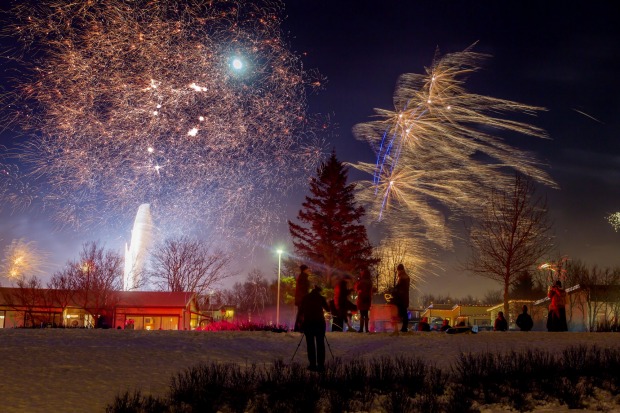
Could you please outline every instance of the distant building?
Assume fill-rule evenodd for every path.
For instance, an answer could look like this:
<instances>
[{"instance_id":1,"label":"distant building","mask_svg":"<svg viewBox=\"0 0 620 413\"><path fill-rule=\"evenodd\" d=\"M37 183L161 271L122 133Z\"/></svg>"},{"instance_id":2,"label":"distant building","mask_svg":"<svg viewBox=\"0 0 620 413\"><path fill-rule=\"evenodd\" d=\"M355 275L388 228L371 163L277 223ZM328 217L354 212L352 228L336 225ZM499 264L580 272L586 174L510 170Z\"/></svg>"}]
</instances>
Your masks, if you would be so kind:
<instances>
[{"instance_id":1,"label":"distant building","mask_svg":"<svg viewBox=\"0 0 620 413\"><path fill-rule=\"evenodd\" d=\"M205 317L197 308L196 294L189 292L129 291L118 291L112 293L109 305L103 310L97 327L148 330L186 330L195 329ZM0 288L0 328L31 327L56 327L95 328L94 319L90 313L76 304L71 292L64 292L59 290L43 289L38 290L14 288Z\"/></svg>"},{"instance_id":2,"label":"distant building","mask_svg":"<svg viewBox=\"0 0 620 413\"><path fill-rule=\"evenodd\" d=\"M438 328L442 323L446 319L451 326L455 326L460 323L464 323L465 326L474 326L483 327L492 326L492 320L488 312L490 306L484 305L441 304L431 304L421 312L420 317L427 317L431 326Z\"/></svg>"}]
</instances>

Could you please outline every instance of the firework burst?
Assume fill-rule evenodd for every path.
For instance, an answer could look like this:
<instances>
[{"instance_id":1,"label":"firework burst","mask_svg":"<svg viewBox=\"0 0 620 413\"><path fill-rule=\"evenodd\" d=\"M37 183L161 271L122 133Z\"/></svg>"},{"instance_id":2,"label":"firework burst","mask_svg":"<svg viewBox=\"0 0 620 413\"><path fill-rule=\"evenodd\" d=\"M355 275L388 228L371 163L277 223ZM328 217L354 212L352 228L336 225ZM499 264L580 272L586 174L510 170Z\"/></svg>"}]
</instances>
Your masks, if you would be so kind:
<instances>
[{"instance_id":1,"label":"firework burst","mask_svg":"<svg viewBox=\"0 0 620 413\"><path fill-rule=\"evenodd\" d=\"M227 234L261 236L277 218L278 203L324 155L321 140L314 134L313 121L306 115L306 87L321 83L303 70L300 59L288 50L279 30L281 3L268 0L260 2L194 0L189 2L132 0L70 2L49 0L39 3L16 4L11 13L12 22L6 30L17 36L29 59L21 59L22 68L5 123L18 120L21 127L33 133L14 157L29 170L25 178L38 184L38 198L55 213L58 222L78 227L114 223L120 216L125 227L141 203L150 203L156 223L185 229L199 227L226 230Z\"/></svg>"},{"instance_id":2,"label":"firework burst","mask_svg":"<svg viewBox=\"0 0 620 413\"><path fill-rule=\"evenodd\" d=\"M608 222L610 223L616 232L620 230L620 212L616 212L611 214L606 217Z\"/></svg>"},{"instance_id":3,"label":"firework burst","mask_svg":"<svg viewBox=\"0 0 620 413\"><path fill-rule=\"evenodd\" d=\"M490 190L501 190L508 187L513 180L512 171L517 171L547 185L555 185L533 156L506 143L499 135L525 135L540 138L547 138L544 131L527 123L511 120L502 116L513 113L532 115L544 108L525 105L511 101L468 93L463 86L467 76L477 71L486 56L470 50L435 57L431 67L423 74L404 74L398 81L394 97L395 111L377 109L378 120L358 125L354 129L357 139L368 141L378 156L375 164L359 163L353 167L373 175L373 182L360 182L360 199L369 205L370 215L377 220L383 221L394 236L423 236L442 247L451 247L453 237L446 218L449 214L462 214L475 215L484 204Z\"/></svg>"},{"instance_id":4,"label":"firework burst","mask_svg":"<svg viewBox=\"0 0 620 413\"><path fill-rule=\"evenodd\" d=\"M24 277L42 275L47 257L48 255L38 249L34 241L28 242L22 239L14 240L5 247L1 270L0 274L10 280L17 280Z\"/></svg>"}]
</instances>

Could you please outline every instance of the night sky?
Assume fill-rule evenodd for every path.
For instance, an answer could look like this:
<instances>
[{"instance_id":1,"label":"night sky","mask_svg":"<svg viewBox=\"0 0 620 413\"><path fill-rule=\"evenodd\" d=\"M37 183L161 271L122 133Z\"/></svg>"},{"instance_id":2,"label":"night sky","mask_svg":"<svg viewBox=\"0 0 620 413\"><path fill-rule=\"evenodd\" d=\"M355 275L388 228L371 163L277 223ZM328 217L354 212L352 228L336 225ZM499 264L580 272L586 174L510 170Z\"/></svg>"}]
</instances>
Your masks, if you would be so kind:
<instances>
[{"instance_id":1,"label":"night sky","mask_svg":"<svg viewBox=\"0 0 620 413\"><path fill-rule=\"evenodd\" d=\"M432 2L382 0L376 1L294 0L286 2L284 28L293 50L302 55L306 69L317 68L327 79L325 89L309 97L309 112L329 115L335 131L328 144L344 162L374 161L374 154L366 143L355 140L351 130L354 125L371 120L374 108L393 109L392 96L398 76L404 73L422 73L431 63L437 49L442 53L461 51L477 42L474 51L492 55L482 70L469 79L465 87L471 92L548 108L529 122L548 131L550 141L523 137L515 144L549 165L547 169L561 189L539 188L539 193L547 196L556 238L555 256L562 255L604 267L619 265L620 233L616 233L604 217L620 209L620 102L620 89L619 14L612 2L559 2L436 1ZM121 247L130 237L130 227L125 234L108 234L103 230L86 233L67 230L55 231L45 215L27 212L10 215L5 208L0 216L0 249L16 237L37 241L39 247L49 252L56 268L70 258L75 258L82 241L101 239L110 247ZM496 283L458 273L453 264L466 256L464 246L457 244L455 251L438 252L446 272L429 278L422 291L460 296L467 294L482 297L487 290L500 288ZM266 273L272 272L274 256L267 248L252 262ZM289 219L294 218L305 192L292 195L288 209ZM285 223L274 229L275 238L291 249ZM3 132L2 143L10 145L11 132ZM366 178L351 170L351 179Z\"/></svg>"}]
</instances>

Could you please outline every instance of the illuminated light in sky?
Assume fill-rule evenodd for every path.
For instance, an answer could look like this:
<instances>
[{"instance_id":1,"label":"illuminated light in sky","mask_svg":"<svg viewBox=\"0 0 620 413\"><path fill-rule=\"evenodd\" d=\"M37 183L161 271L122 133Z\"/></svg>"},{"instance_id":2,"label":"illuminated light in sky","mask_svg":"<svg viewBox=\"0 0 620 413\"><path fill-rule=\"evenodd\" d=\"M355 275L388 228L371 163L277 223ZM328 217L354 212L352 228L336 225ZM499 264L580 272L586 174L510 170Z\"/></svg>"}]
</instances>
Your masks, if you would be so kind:
<instances>
[{"instance_id":1,"label":"illuminated light in sky","mask_svg":"<svg viewBox=\"0 0 620 413\"><path fill-rule=\"evenodd\" d=\"M200 86L194 83L193 83L189 85L190 88L198 92L205 92L209 89L206 87Z\"/></svg>"},{"instance_id":2,"label":"illuminated light in sky","mask_svg":"<svg viewBox=\"0 0 620 413\"><path fill-rule=\"evenodd\" d=\"M197 128L193 128L189 130L187 134L190 136L195 137L197 135L198 131L198 129Z\"/></svg>"},{"instance_id":3,"label":"illuminated light in sky","mask_svg":"<svg viewBox=\"0 0 620 413\"><path fill-rule=\"evenodd\" d=\"M236 57L232 59L232 65L233 69L237 70L237 71L241 70L244 66L243 61L238 57Z\"/></svg>"}]
</instances>

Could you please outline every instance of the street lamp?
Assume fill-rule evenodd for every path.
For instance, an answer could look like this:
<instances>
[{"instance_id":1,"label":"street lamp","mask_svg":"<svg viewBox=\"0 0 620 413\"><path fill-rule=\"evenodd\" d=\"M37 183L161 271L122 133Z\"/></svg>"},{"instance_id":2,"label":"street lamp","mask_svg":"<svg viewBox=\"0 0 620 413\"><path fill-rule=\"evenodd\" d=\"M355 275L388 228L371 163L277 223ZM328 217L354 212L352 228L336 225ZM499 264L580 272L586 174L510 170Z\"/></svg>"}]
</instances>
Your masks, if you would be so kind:
<instances>
[{"instance_id":1,"label":"street lamp","mask_svg":"<svg viewBox=\"0 0 620 413\"><path fill-rule=\"evenodd\" d=\"M281 267L281 256L284 250L280 249L279 248L276 252L278 253L278 273L277 294L277 299L276 320L276 327L279 328L280 322L280 289Z\"/></svg>"}]
</instances>

